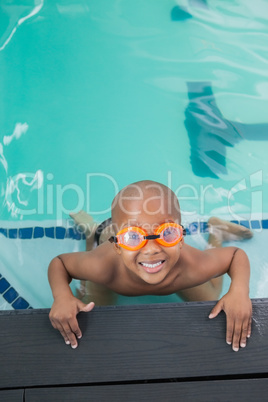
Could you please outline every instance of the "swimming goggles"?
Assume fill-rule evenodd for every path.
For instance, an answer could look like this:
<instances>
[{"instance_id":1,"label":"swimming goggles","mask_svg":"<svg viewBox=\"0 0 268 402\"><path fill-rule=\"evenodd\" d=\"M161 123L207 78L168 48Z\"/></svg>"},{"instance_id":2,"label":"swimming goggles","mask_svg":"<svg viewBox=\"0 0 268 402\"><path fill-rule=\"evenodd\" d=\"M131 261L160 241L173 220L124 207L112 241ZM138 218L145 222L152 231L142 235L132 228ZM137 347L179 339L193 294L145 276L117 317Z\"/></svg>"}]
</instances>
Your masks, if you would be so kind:
<instances>
[{"instance_id":1,"label":"swimming goggles","mask_svg":"<svg viewBox=\"0 0 268 402\"><path fill-rule=\"evenodd\" d=\"M135 251L142 248L147 244L148 240L156 240L160 244L166 247L171 247L177 244L181 241L183 237L186 233L185 229L181 225L174 223L165 223L157 227L153 235L149 235L146 231L138 227L133 226L125 228L118 232L116 236L112 236L109 240L111 243L113 242L117 244L121 247L128 250Z\"/></svg>"}]
</instances>

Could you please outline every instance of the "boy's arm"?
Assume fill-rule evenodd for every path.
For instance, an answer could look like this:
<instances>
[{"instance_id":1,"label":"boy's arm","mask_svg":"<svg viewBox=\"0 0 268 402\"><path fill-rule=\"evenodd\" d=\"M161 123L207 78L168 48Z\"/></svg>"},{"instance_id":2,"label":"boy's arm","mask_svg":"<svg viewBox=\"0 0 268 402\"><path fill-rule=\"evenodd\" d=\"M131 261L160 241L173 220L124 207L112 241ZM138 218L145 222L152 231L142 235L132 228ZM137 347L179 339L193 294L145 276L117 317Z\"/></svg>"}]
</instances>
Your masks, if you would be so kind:
<instances>
[{"instance_id":1,"label":"boy's arm","mask_svg":"<svg viewBox=\"0 0 268 402\"><path fill-rule=\"evenodd\" d=\"M59 330L64 339L64 340L67 345L71 344L72 348L76 348L78 346L77 339L81 339L82 334L78 324L76 316L81 311L87 312L93 309L95 303L90 303L86 305L81 301L74 297L70 288L69 285L72 279L68 273L63 261L60 257L56 257L51 262L49 266L48 273L49 282L51 287L54 300L49 316L51 323L54 328Z\"/></svg>"},{"instance_id":2,"label":"boy's arm","mask_svg":"<svg viewBox=\"0 0 268 402\"><path fill-rule=\"evenodd\" d=\"M252 305L249 296L249 289L250 267L248 258L245 252L241 249L235 248L227 271L231 279L231 284L228 292L219 301L210 313L209 318L214 318L219 314L221 310L225 311L227 319L226 342L232 345L234 351L238 351L239 347L245 347L247 338L249 338L251 333L251 327ZM224 248L220 250L223 252Z\"/></svg>"},{"instance_id":3,"label":"boy's arm","mask_svg":"<svg viewBox=\"0 0 268 402\"><path fill-rule=\"evenodd\" d=\"M111 257L109 251L111 246L105 254L104 250L105 246L103 244L98 251L63 254L53 259L50 264L48 270L48 277L54 299L54 302L50 312L49 317L54 328L59 330L65 340L66 344L70 344L74 348L78 346L77 342L77 338L81 338L82 334L76 318L77 314L82 311L87 312L93 310L94 303L85 304L81 301L74 297L70 288L69 284L73 278L90 280L103 285L107 284L111 276L111 271L108 267L113 265L111 261L108 265L106 258L110 256L110 261ZM102 269L103 265L107 269Z\"/></svg>"}]
</instances>

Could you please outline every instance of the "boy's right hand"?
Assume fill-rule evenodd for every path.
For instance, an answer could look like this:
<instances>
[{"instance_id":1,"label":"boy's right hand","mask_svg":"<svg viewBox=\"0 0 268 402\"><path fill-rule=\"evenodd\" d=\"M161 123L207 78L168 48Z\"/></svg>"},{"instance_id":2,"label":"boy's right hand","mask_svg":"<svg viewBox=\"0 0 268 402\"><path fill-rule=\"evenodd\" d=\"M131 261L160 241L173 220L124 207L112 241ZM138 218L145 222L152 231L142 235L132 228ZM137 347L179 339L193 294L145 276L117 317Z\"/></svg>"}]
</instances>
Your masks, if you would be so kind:
<instances>
[{"instance_id":1,"label":"boy's right hand","mask_svg":"<svg viewBox=\"0 0 268 402\"><path fill-rule=\"evenodd\" d=\"M65 343L75 349L78 345L77 339L79 339L82 337L82 333L79 327L78 322L76 317L79 312L89 312L94 308L95 304L92 302L86 305L80 300L73 296L69 296L63 298L55 299L50 312L49 317L52 325L55 329L59 330L64 339Z\"/></svg>"}]
</instances>

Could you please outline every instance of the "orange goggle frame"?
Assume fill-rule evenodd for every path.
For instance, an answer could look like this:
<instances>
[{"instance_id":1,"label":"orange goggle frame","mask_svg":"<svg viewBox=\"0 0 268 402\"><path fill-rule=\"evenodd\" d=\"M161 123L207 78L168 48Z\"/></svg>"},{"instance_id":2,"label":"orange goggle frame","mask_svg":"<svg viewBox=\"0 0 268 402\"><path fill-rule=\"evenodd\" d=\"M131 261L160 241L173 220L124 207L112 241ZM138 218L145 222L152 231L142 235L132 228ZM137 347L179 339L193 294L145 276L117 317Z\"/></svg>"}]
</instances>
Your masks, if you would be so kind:
<instances>
[{"instance_id":1,"label":"orange goggle frame","mask_svg":"<svg viewBox=\"0 0 268 402\"><path fill-rule=\"evenodd\" d=\"M181 225L174 223L165 223L157 227L153 235L149 235L146 231L138 227L133 226L125 228L118 232L116 236L112 236L108 241L118 244L119 246L128 250L135 251L143 247L147 244L148 240L156 240L160 244L166 247L171 247L177 244L181 241L183 237L186 233L185 229Z\"/></svg>"}]
</instances>

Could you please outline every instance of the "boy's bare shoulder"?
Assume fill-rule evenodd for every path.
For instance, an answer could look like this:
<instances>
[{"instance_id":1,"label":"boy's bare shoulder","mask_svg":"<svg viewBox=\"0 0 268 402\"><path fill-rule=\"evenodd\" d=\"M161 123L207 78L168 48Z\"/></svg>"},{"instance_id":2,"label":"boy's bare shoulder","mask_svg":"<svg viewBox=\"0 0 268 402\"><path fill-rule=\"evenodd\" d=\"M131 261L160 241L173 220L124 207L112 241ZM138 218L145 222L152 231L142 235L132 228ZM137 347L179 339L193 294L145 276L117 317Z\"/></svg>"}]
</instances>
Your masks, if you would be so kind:
<instances>
[{"instance_id":1,"label":"boy's bare shoulder","mask_svg":"<svg viewBox=\"0 0 268 402\"><path fill-rule=\"evenodd\" d=\"M116 273L118 265L118 257L111 243L107 242L90 251L69 253L60 255L59 257L64 264L67 271L72 278L76 279L80 279L92 281L105 285L112 281L114 276Z\"/></svg>"},{"instance_id":2,"label":"boy's bare shoulder","mask_svg":"<svg viewBox=\"0 0 268 402\"><path fill-rule=\"evenodd\" d=\"M193 280L202 282L202 281L211 279L212 278L221 275L226 272L231 262L236 247L209 248L205 250L200 250L195 248L188 245L183 246L182 258L182 262L188 278L189 277Z\"/></svg>"},{"instance_id":3,"label":"boy's bare shoulder","mask_svg":"<svg viewBox=\"0 0 268 402\"><path fill-rule=\"evenodd\" d=\"M184 245L183 250L183 254L184 258L190 262L190 261L195 263L199 261L201 263L215 263L215 259L219 259L225 261L223 262L228 262L237 248L235 247L219 247L215 248L215 247L208 248L204 250L200 250L194 247L188 245Z\"/></svg>"}]
</instances>

